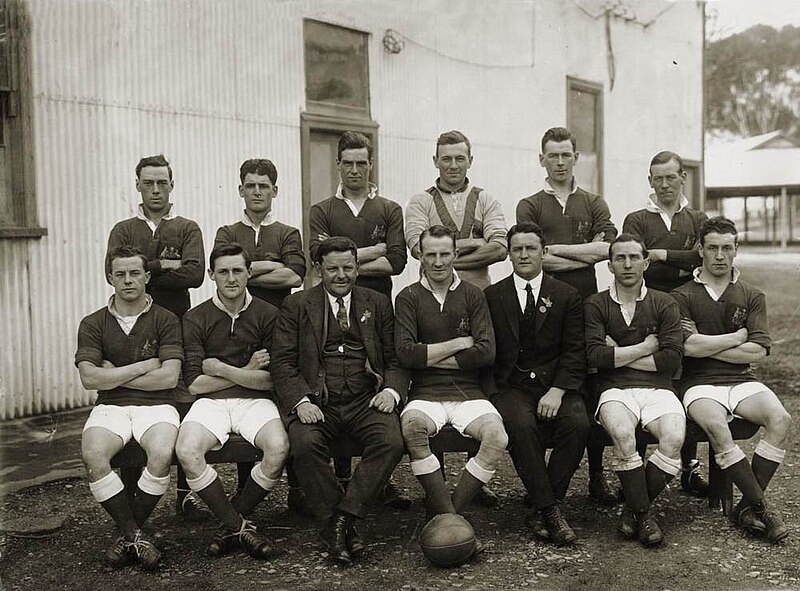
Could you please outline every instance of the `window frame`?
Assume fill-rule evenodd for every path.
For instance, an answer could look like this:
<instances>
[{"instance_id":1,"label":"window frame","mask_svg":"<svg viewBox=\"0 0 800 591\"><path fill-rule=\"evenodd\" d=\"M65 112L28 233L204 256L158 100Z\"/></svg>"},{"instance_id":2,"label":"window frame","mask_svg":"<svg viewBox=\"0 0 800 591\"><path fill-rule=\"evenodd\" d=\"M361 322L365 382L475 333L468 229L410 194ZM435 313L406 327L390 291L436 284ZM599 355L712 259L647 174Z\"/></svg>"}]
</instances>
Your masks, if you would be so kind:
<instances>
[{"instance_id":1,"label":"window frame","mask_svg":"<svg viewBox=\"0 0 800 591\"><path fill-rule=\"evenodd\" d=\"M598 169L597 186L597 193L603 197L604 193L604 88L602 84L570 76L566 76L566 112L567 128L573 130L572 110L570 107L570 92L577 91L596 95L595 110L595 130L598 149L597 165ZM581 147L579 144L577 152L581 153Z\"/></svg>"}]
</instances>

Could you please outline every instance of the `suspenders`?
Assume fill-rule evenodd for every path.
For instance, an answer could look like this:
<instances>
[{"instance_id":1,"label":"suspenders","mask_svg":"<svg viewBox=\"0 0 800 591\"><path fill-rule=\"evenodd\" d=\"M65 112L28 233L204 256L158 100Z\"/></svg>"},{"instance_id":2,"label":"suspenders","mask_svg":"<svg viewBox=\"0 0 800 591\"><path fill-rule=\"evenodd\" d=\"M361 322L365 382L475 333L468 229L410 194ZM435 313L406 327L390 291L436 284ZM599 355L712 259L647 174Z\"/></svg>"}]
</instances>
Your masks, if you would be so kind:
<instances>
[{"instance_id":1,"label":"suspenders","mask_svg":"<svg viewBox=\"0 0 800 591\"><path fill-rule=\"evenodd\" d=\"M435 186L431 186L426 192L432 196L437 213L443 224L455 232L457 239L483 236L482 222L479 227L475 228L475 215L478 198L483 189L476 187L472 187L467 197L464 217L461 228L458 228L449 211L439 190Z\"/></svg>"}]
</instances>

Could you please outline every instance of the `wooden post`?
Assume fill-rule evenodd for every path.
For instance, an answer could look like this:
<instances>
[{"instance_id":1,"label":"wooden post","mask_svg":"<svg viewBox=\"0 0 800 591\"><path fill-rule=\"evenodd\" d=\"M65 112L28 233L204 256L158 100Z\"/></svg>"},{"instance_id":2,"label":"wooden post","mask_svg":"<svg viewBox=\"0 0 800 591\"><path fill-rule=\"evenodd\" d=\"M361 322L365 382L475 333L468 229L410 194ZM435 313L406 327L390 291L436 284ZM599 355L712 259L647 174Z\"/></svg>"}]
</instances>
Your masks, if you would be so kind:
<instances>
[{"instance_id":1,"label":"wooden post","mask_svg":"<svg viewBox=\"0 0 800 591\"><path fill-rule=\"evenodd\" d=\"M780 240L782 249L786 249L789 238L789 207L787 190L786 186L781 187L780 202L780 227L781 235Z\"/></svg>"}]
</instances>

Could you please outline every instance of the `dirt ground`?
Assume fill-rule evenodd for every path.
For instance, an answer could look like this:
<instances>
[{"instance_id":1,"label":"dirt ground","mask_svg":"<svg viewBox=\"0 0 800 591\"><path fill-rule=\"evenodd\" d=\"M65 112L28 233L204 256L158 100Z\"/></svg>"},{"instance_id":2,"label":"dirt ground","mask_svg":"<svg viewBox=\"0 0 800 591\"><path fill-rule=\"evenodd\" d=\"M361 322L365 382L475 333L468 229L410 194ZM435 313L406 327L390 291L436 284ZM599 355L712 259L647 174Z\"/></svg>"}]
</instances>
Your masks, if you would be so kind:
<instances>
[{"instance_id":1,"label":"dirt ground","mask_svg":"<svg viewBox=\"0 0 800 591\"><path fill-rule=\"evenodd\" d=\"M800 437L791 438L785 462L769 487L768 496L792 530L787 542L777 546L733 528L719 511L709 510L706 501L686 496L675 482L657 501L657 512L666 534L666 543L658 549L646 549L634 542L621 540L615 532L620 509L603 508L588 500L585 461L574 477L563 511L581 540L570 548L557 548L532 538L524 524L523 488L508 457L491 485L500 495L500 505L492 509L473 507L467 516L488 549L478 560L455 569L439 569L426 563L416 541L424 519L422 492L404 459L394 476L416 501L409 512L378 508L360 527L369 547L360 562L345 569L331 565L318 546L314 525L287 512L285 484L281 484L254 515L259 528L278 543L285 554L269 562L258 562L241 553L211 560L203 551L213 533L214 523L196 525L177 521L173 513L174 490L169 491L149 523L163 552L163 565L154 573L144 573L134 566L112 571L101 558L115 535L109 518L92 499L84 479L60 480L7 495L1 508L6 518L62 516L65 524L54 533L40 538L8 537L0 565L0 586L3 590L98 589L242 590L267 586L272 590L353 589L417 590L456 589L607 589L646 590L800 589ZM755 263L743 270L758 285L771 285L768 298L775 349L762 368L762 377L777 390L796 422L800 419L800 370L796 361L800 352L800 338L796 334L800 280L794 263L778 272ZM454 484L464 460L459 454L448 455L449 482ZM231 466L220 469L228 486L233 486ZM750 454L759 436L742 446ZM698 457L706 457L707 445L701 444Z\"/></svg>"}]
</instances>

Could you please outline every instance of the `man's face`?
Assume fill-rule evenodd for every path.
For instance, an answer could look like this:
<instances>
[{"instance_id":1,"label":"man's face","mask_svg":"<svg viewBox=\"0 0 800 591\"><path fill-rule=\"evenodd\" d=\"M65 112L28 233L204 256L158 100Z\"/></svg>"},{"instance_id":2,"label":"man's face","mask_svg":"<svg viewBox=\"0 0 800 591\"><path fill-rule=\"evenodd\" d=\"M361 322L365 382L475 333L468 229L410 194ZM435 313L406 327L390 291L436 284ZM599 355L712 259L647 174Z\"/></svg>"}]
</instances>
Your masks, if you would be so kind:
<instances>
[{"instance_id":1,"label":"man's face","mask_svg":"<svg viewBox=\"0 0 800 591\"><path fill-rule=\"evenodd\" d=\"M221 299L232 301L237 299L243 296L250 276L250 271L242 254L234 255L221 256L215 259L214 264L214 269L208 271L209 276L216 285L218 293Z\"/></svg>"},{"instance_id":2,"label":"man's face","mask_svg":"<svg viewBox=\"0 0 800 591\"><path fill-rule=\"evenodd\" d=\"M621 242L614 245L609 264L609 269L614 276L617 283L625 287L635 287L642 281L643 275L649 264L649 260L643 257L641 245L637 242L632 241L630 242Z\"/></svg>"},{"instance_id":3,"label":"man's face","mask_svg":"<svg viewBox=\"0 0 800 591\"><path fill-rule=\"evenodd\" d=\"M440 180L447 188L458 189L463 185L468 170L471 166L472 162L472 157L465 142L456 144L446 144L437 146L437 153L433 158L434 163L439 171Z\"/></svg>"},{"instance_id":4,"label":"man's face","mask_svg":"<svg viewBox=\"0 0 800 591\"><path fill-rule=\"evenodd\" d=\"M139 256L134 257L116 258L112 260L111 267L110 280L115 292L115 296L127 302L134 302L143 297L148 282L150 278L150 272L145 270L143 261Z\"/></svg>"},{"instance_id":5,"label":"man's face","mask_svg":"<svg viewBox=\"0 0 800 591\"><path fill-rule=\"evenodd\" d=\"M341 297L345 296L351 292L358 276L358 267L356 258L351 251L344 251L342 252L330 252L323 257L322 262L315 264L320 275L325 290L330 294L337 297Z\"/></svg>"},{"instance_id":6,"label":"man's face","mask_svg":"<svg viewBox=\"0 0 800 591\"><path fill-rule=\"evenodd\" d=\"M447 281L451 278L453 271L453 264L457 257L457 252L451 238L447 236L439 237L425 236L420 243L421 255L421 263L425 274L429 280L438 283L442 283Z\"/></svg>"},{"instance_id":7,"label":"man's face","mask_svg":"<svg viewBox=\"0 0 800 591\"><path fill-rule=\"evenodd\" d=\"M342 184L347 189L355 192L364 190L368 186L372 165L367 148L359 148L343 150L337 163Z\"/></svg>"},{"instance_id":8,"label":"man's face","mask_svg":"<svg viewBox=\"0 0 800 591\"><path fill-rule=\"evenodd\" d=\"M573 150L572 142L568 140L557 142L551 140L545 143L544 153L539 156L540 165L546 169L549 180L559 183L565 183L570 181L573 176L573 168L579 157L579 153Z\"/></svg>"},{"instance_id":9,"label":"man's face","mask_svg":"<svg viewBox=\"0 0 800 591\"><path fill-rule=\"evenodd\" d=\"M686 177L686 171L679 171L679 163L675 160L671 160L664 164L656 164L650 167L650 173L648 177L649 183L655 192L659 205L664 206L673 206L680 198Z\"/></svg>"},{"instance_id":10,"label":"man's face","mask_svg":"<svg viewBox=\"0 0 800 591\"><path fill-rule=\"evenodd\" d=\"M268 175L259 175L252 173L248 173L245 177L243 184L239 186L240 197L244 199L246 211L256 214L266 214L270 212L272 208L272 201L276 197L278 190L277 185L274 186Z\"/></svg>"},{"instance_id":11,"label":"man's face","mask_svg":"<svg viewBox=\"0 0 800 591\"><path fill-rule=\"evenodd\" d=\"M703 269L715 277L730 277L732 272L733 263L737 253L737 244L735 235L727 233L723 234L714 233L710 233L705 235L703 243L700 247L700 255L703 260Z\"/></svg>"},{"instance_id":12,"label":"man's face","mask_svg":"<svg viewBox=\"0 0 800 591\"><path fill-rule=\"evenodd\" d=\"M517 233L512 236L510 243L509 254L513 267L514 273L524 279L529 280L539 275L542 269L542 262L543 250L539 236L534 233Z\"/></svg>"},{"instance_id":13,"label":"man's face","mask_svg":"<svg viewBox=\"0 0 800 591\"><path fill-rule=\"evenodd\" d=\"M169 206L169 198L174 185L173 181L169 177L169 172L167 167L146 166L141 169L136 184L137 191L142 195L142 202L146 210L158 213L167 210Z\"/></svg>"}]
</instances>

